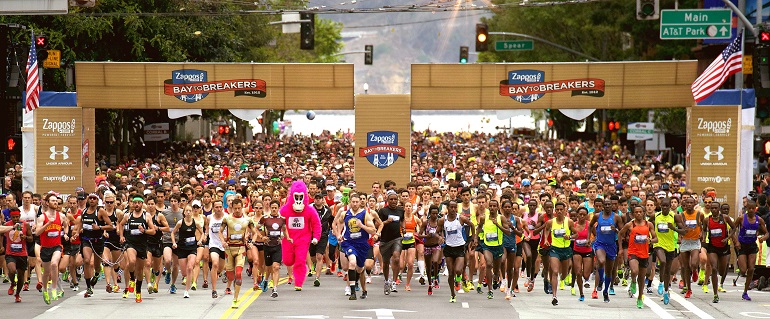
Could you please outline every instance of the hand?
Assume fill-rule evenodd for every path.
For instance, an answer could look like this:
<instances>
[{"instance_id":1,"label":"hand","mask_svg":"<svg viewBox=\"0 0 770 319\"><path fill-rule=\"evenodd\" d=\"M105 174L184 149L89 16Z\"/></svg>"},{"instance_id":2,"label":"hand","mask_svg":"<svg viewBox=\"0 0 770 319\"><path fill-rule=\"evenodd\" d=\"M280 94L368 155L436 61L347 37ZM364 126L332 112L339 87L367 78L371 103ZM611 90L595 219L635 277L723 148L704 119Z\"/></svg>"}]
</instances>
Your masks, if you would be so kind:
<instances>
[{"instance_id":1,"label":"hand","mask_svg":"<svg viewBox=\"0 0 770 319\"><path fill-rule=\"evenodd\" d=\"M228 243L224 242L223 244L223 248L228 249L229 247Z\"/></svg>"},{"instance_id":2,"label":"hand","mask_svg":"<svg viewBox=\"0 0 770 319\"><path fill-rule=\"evenodd\" d=\"M120 243L125 243L125 237L121 236L120 239Z\"/></svg>"},{"instance_id":3,"label":"hand","mask_svg":"<svg viewBox=\"0 0 770 319\"><path fill-rule=\"evenodd\" d=\"M100 226L96 223L93 223L92 225L92 229L97 230L99 230L96 228Z\"/></svg>"},{"instance_id":4,"label":"hand","mask_svg":"<svg viewBox=\"0 0 770 319\"><path fill-rule=\"evenodd\" d=\"M143 226L141 225L139 225L138 229L141 233L145 233L145 230Z\"/></svg>"},{"instance_id":5,"label":"hand","mask_svg":"<svg viewBox=\"0 0 770 319\"><path fill-rule=\"evenodd\" d=\"M314 245L318 243L318 240L315 238L313 238L311 242L311 244L315 244Z\"/></svg>"},{"instance_id":6,"label":"hand","mask_svg":"<svg viewBox=\"0 0 770 319\"><path fill-rule=\"evenodd\" d=\"M293 243L294 242L292 238L287 238L287 240L291 243Z\"/></svg>"},{"instance_id":7,"label":"hand","mask_svg":"<svg viewBox=\"0 0 770 319\"><path fill-rule=\"evenodd\" d=\"M173 243L172 246L173 249L177 249L177 247L178 247L176 243Z\"/></svg>"},{"instance_id":8,"label":"hand","mask_svg":"<svg viewBox=\"0 0 770 319\"><path fill-rule=\"evenodd\" d=\"M675 228L674 224L669 222L668 225L668 226L670 230L674 230Z\"/></svg>"},{"instance_id":9,"label":"hand","mask_svg":"<svg viewBox=\"0 0 770 319\"><path fill-rule=\"evenodd\" d=\"M105 232L104 232L103 236L106 238L109 238L109 233Z\"/></svg>"},{"instance_id":10,"label":"hand","mask_svg":"<svg viewBox=\"0 0 770 319\"><path fill-rule=\"evenodd\" d=\"M735 248L735 249L739 250L741 249L741 245L740 242L737 242L734 244Z\"/></svg>"}]
</instances>

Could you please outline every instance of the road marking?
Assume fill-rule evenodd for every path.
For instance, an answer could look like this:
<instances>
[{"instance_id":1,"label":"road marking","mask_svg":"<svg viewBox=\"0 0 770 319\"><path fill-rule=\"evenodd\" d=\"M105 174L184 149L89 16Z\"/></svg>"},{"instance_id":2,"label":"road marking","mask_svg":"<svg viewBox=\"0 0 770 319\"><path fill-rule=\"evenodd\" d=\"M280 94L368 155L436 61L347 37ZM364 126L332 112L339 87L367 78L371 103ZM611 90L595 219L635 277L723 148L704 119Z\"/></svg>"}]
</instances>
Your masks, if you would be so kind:
<instances>
[{"instance_id":1,"label":"road marking","mask_svg":"<svg viewBox=\"0 0 770 319\"><path fill-rule=\"evenodd\" d=\"M670 295L672 299L680 304L686 308L694 314L703 319L714 319L714 317L705 312L678 294L671 291Z\"/></svg>"},{"instance_id":2,"label":"road marking","mask_svg":"<svg viewBox=\"0 0 770 319\"><path fill-rule=\"evenodd\" d=\"M770 318L770 313L756 312L742 312L738 314L748 317L755 318Z\"/></svg>"},{"instance_id":3,"label":"road marking","mask_svg":"<svg viewBox=\"0 0 770 319\"><path fill-rule=\"evenodd\" d=\"M245 302L241 302L239 308L235 313L232 319L238 319L249 306L261 295L262 291L258 290L254 295L249 298ZM278 285L282 285L286 283L288 278L284 278L279 280ZM316 318L323 319L319 317L314 317L312 318ZM249 289L252 290L253 292L253 289Z\"/></svg>"},{"instance_id":4,"label":"road marking","mask_svg":"<svg viewBox=\"0 0 770 319\"><path fill-rule=\"evenodd\" d=\"M46 312L52 312L59 308L60 306L61 305L56 305L58 306L55 306L47 310Z\"/></svg>"},{"instance_id":5,"label":"road marking","mask_svg":"<svg viewBox=\"0 0 770 319\"><path fill-rule=\"evenodd\" d=\"M253 289L247 289L248 291L244 294L241 296L241 300L237 303L239 307L240 308L241 308L247 298L249 298L254 291ZM230 306L220 318L221 319L231 318L230 317L236 310L231 307ZM261 289L259 292L261 293Z\"/></svg>"},{"instance_id":6,"label":"road marking","mask_svg":"<svg viewBox=\"0 0 770 319\"><path fill-rule=\"evenodd\" d=\"M405 313L412 313L416 311L403 310L391 309L380 308L376 308L378 309L355 310L353 311L368 312L375 312L377 319L395 319L393 313L398 313L396 312Z\"/></svg>"},{"instance_id":7,"label":"road marking","mask_svg":"<svg viewBox=\"0 0 770 319\"><path fill-rule=\"evenodd\" d=\"M368 317L352 316L343 316L343 318L348 319L372 319L372 317Z\"/></svg>"},{"instance_id":8,"label":"road marking","mask_svg":"<svg viewBox=\"0 0 770 319\"><path fill-rule=\"evenodd\" d=\"M469 303L467 302L462 302L462 308L467 309L469 308Z\"/></svg>"},{"instance_id":9,"label":"road marking","mask_svg":"<svg viewBox=\"0 0 770 319\"><path fill-rule=\"evenodd\" d=\"M648 307L657 315L662 319L672 319L676 318L674 316L670 314L659 305L653 301L651 297L645 296L643 299L643 303Z\"/></svg>"}]
</instances>

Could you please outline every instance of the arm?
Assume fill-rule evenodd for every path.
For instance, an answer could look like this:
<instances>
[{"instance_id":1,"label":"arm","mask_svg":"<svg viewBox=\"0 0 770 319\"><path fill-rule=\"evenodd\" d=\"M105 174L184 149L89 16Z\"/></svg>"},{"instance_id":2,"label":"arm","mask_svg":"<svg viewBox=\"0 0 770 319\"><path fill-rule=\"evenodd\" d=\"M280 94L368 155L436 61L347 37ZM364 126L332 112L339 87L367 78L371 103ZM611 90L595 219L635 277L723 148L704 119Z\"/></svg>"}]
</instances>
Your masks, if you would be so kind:
<instances>
[{"instance_id":1,"label":"arm","mask_svg":"<svg viewBox=\"0 0 770 319\"><path fill-rule=\"evenodd\" d=\"M588 227L589 227L589 238L596 238L596 223L598 222L598 218L597 214L594 214L592 217ZM602 212L598 213L601 214L601 213Z\"/></svg>"},{"instance_id":2,"label":"arm","mask_svg":"<svg viewBox=\"0 0 770 319\"><path fill-rule=\"evenodd\" d=\"M34 234L37 236L40 236L48 226L52 224L53 221L49 221L49 222L44 224L44 215L42 215L36 219L36 226Z\"/></svg>"},{"instance_id":3,"label":"arm","mask_svg":"<svg viewBox=\"0 0 770 319\"><path fill-rule=\"evenodd\" d=\"M312 238L311 243L315 244L319 241L322 234L322 227L321 223L320 218L316 210L311 205L310 208L313 208L307 212L310 216L310 225L312 233Z\"/></svg>"},{"instance_id":4,"label":"arm","mask_svg":"<svg viewBox=\"0 0 770 319\"><path fill-rule=\"evenodd\" d=\"M567 219L568 221L568 226L570 230L570 239L573 239L577 238L577 234L578 232L576 231L574 221L571 219Z\"/></svg>"},{"instance_id":5,"label":"arm","mask_svg":"<svg viewBox=\"0 0 770 319\"><path fill-rule=\"evenodd\" d=\"M370 235L375 233L376 231L376 229L373 222L368 215L367 213L364 218L364 222L362 226L361 224L361 228L365 230L366 232L370 234Z\"/></svg>"},{"instance_id":6,"label":"arm","mask_svg":"<svg viewBox=\"0 0 770 319\"><path fill-rule=\"evenodd\" d=\"M224 218L220 227L220 229L218 233L218 237L220 238L220 242L223 244L223 248L225 248L225 250L229 246L223 234L224 234L224 231L227 227L227 218Z\"/></svg>"},{"instance_id":7,"label":"arm","mask_svg":"<svg viewBox=\"0 0 770 319\"><path fill-rule=\"evenodd\" d=\"M181 224L183 221L184 220L179 220L173 229L171 233L171 237L172 245L173 248L177 248L176 237L177 234Z\"/></svg>"},{"instance_id":8,"label":"arm","mask_svg":"<svg viewBox=\"0 0 770 319\"><path fill-rule=\"evenodd\" d=\"M476 228L476 233L480 234L483 233L483 225L485 221L485 216L482 215L479 219L479 222L477 227Z\"/></svg>"},{"instance_id":9,"label":"arm","mask_svg":"<svg viewBox=\"0 0 770 319\"><path fill-rule=\"evenodd\" d=\"M498 225L496 220L493 220L493 222L505 235L509 235L512 233L510 227L510 222L509 220L505 218L501 218L501 223Z\"/></svg>"},{"instance_id":10,"label":"arm","mask_svg":"<svg viewBox=\"0 0 770 319\"><path fill-rule=\"evenodd\" d=\"M551 224L553 223L544 223L543 228L542 236L551 236ZM546 246L546 247L550 247L551 243L549 240L545 240L544 238L544 242Z\"/></svg>"},{"instance_id":11,"label":"arm","mask_svg":"<svg viewBox=\"0 0 770 319\"><path fill-rule=\"evenodd\" d=\"M118 232L121 244L125 242L124 231L124 226L127 221L128 217L128 215L124 215L122 219L120 221L118 225Z\"/></svg>"},{"instance_id":12,"label":"arm","mask_svg":"<svg viewBox=\"0 0 770 319\"><path fill-rule=\"evenodd\" d=\"M657 235L654 229L654 225L650 222L648 220L647 224L648 224L649 231L651 235L650 243L657 243L658 241Z\"/></svg>"},{"instance_id":13,"label":"arm","mask_svg":"<svg viewBox=\"0 0 770 319\"><path fill-rule=\"evenodd\" d=\"M760 231L764 234L761 238L760 236L759 239L760 244L767 240L770 235L770 233L768 233L764 220L758 216L756 217L759 221L759 227Z\"/></svg>"},{"instance_id":14,"label":"arm","mask_svg":"<svg viewBox=\"0 0 770 319\"><path fill-rule=\"evenodd\" d=\"M290 242L293 243L293 239L291 238L290 238L286 224L285 222L284 225L283 224L282 229L284 237L285 238Z\"/></svg>"},{"instance_id":15,"label":"arm","mask_svg":"<svg viewBox=\"0 0 770 319\"><path fill-rule=\"evenodd\" d=\"M515 217L517 222L516 221L516 226L517 227L513 228L513 232L518 236L519 236L523 235L522 220L521 218L517 217Z\"/></svg>"},{"instance_id":16,"label":"arm","mask_svg":"<svg viewBox=\"0 0 770 319\"><path fill-rule=\"evenodd\" d=\"M115 229L116 228L112 224L109 218L109 216L104 209L100 209L98 213L98 218L102 220L104 222L105 226L99 226L98 230L111 231Z\"/></svg>"},{"instance_id":17,"label":"arm","mask_svg":"<svg viewBox=\"0 0 770 319\"><path fill-rule=\"evenodd\" d=\"M170 225L168 225L168 223L164 215L160 214L156 216L158 216L159 225L156 225L158 231L169 232L171 231Z\"/></svg>"}]
</instances>

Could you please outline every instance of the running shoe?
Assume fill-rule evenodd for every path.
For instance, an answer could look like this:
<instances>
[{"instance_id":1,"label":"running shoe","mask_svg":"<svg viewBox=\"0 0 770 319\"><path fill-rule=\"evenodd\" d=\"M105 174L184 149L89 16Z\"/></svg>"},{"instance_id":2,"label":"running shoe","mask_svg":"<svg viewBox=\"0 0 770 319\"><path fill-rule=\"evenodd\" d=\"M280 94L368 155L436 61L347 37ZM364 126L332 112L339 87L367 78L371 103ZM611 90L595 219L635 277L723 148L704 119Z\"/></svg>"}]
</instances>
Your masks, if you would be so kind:
<instances>
[{"instance_id":1,"label":"running shoe","mask_svg":"<svg viewBox=\"0 0 770 319\"><path fill-rule=\"evenodd\" d=\"M8 290L8 295L13 295L14 293L14 288L12 285Z\"/></svg>"},{"instance_id":2,"label":"running shoe","mask_svg":"<svg viewBox=\"0 0 770 319\"><path fill-rule=\"evenodd\" d=\"M263 279L261 283L260 284L260 285L262 292L266 292L268 288L267 286L268 286L267 280L265 280Z\"/></svg>"},{"instance_id":3,"label":"running shoe","mask_svg":"<svg viewBox=\"0 0 770 319\"><path fill-rule=\"evenodd\" d=\"M606 303L610 302L609 295L607 291L604 291L603 294L604 302Z\"/></svg>"},{"instance_id":4,"label":"running shoe","mask_svg":"<svg viewBox=\"0 0 770 319\"><path fill-rule=\"evenodd\" d=\"M425 276L421 276L420 275L419 282L421 285L425 285L426 281L424 277Z\"/></svg>"},{"instance_id":5,"label":"running shoe","mask_svg":"<svg viewBox=\"0 0 770 319\"><path fill-rule=\"evenodd\" d=\"M232 303L231 307L232 309L236 309L238 308L238 304L237 300L233 300ZM277 293L274 292L274 293L277 297Z\"/></svg>"},{"instance_id":6,"label":"running shoe","mask_svg":"<svg viewBox=\"0 0 770 319\"><path fill-rule=\"evenodd\" d=\"M751 299L747 293L748 292L744 292L742 296L742 299L747 301L751 301Z\"/></svg>"},{"instance_id":7,"label":"running shoe","mask_svg":"<svg viewBox=\"0 0 770 319\"><path fill-rule=\"evenodd\" d=\"M164 280L166 284L170 284L171 280L171 272L169 271L167 271L165 275L165 276Z\"/></svg>"},{"instance_id":8,"label":"running shoe","mask_svg":"<svg viewBox=\"0 0 770 319\"><path fill-rule=\"evenodd\" d=\"M395 293L399 292L397 290L397 285L396 283L392 283L391 288L391 292L397 292Z\"/></svg>"},{"instance_id":9,"label":"running shoe","mask_svg":"<svg viewBox=\"0 0 770 319\"><path fill-rule=\"evenodd\" d=\"M175 294L177 290L176 286L173 283L170 287L170 294Z\"/></svg>"},{"instance_id":10,"label":"running shoe","mask_svg":"<svg viewBox=\"0 0 770 319\"><path fill-rule=\"evenodd\" d=\"M129 284L128 288L129 292L133 293L135 289L135 281L131 280L130 282L129 280ZM173 284L172 287L174 287ZM174 290L175 292L175 289Z\"/></svg>"},{"instance_id":11,"label":"running shoe","mask_svg":"<svg viewBox=\"0 0 770 319\"><path fill-rule=\"evenodd\" d=\"M26 283L23 285L23 289L21 290L25 291L29 291L29 283Z\"/></svg>"},{"instance_id":12,"label":"running shoe","mask_svg":"<svg viewBox=\"0 0 770 319\"><path fill-rule=\"evenodd\" d=\"M208 281L204 280L204 282L202 286L202 288L206 289L207 288L209 287Z\"/></svg>"},{"instance_id":13,"label":"running shoe","mask_svg":"<svg viewBox=\"0 0 770 319\"><path fill-rule=\"evenodd\" d=\"M709 293L708 285L704 284L702 287L703 292L705 293Z\"/></svg>"},{"instance_id":14,"label":"running shoe","mask_svg":"<svg viewBox=\"0 0 770 319\"><path fill-rule=\"evenodd\" d=\"M405 291L411 291L411 289L410 285L406 285L405 287ZM431 288L433 287L429 287L429 291L430 289Z\"/></svg>"},{"instance_id":15,"label":"running shoe","mask_svg":"<svg viewBox=\"0 0 770 319\"><path fill-rule=\"evenodd\" d=\"M314 282L314 286L317 287L321 286L320 285L320 281L317 277Z\"/></svg>"},{"instance_id":16,"label":"running shoe","mask_svg":"<svg viewBox=\"0 0 770 319\"><path fill-rule=\"evenodd\" d=\"M367 291L363 291L361 295L361 298L359 299L366 299L368 295Z\"/></svg>"},{"instance_id":17,"label":"running shoe","mask_svg":"<svg viewBox=\"0 0 770 319\"><path fill-rule=\"evenodd\" d=\"M114 285L113 287L112 285L112 292L115 293L119 293L120 291L120 287L118 285Z\"/></svg>"},{"instance_id":18,"label":"running shoe","mask_svg":"<svg viewBox=\"0 0 770 319\"><path fill-rule=\"evenodd\" d=\"M570 292L571 290L571 295L575 296L576 295L576 291L575 287L571 287Z\"/></svg>"},{"instance_id":19,"label":"running shoe","mask_svg":"<svg viewBox=\"0 0 770 319\"><path fill-rule=\"evenodd\" d=\"M197 283L195 282L193 282L191 286L191 290L196 291L197 289Z\"/></svg>"},{"instance_id":20,"label":"running shoe","mask_svg":"<svg viewBox=\"0 0 770 319\"><path fill-rule=\"evenodd\" d=\"M186 289L184 292L183 298L188 299L189 299L189 293Z\"/></svg>"},{"instance_id":21,"label":"running shoe","mask_svg":"<svg viewBox=\"0 0 770 319\"><path fill-rule=\"evenodd\" d=\"M500 288L500 283L496 281L494 281L492 286L494 291L495 290L496 290Z\"/></svg>"},{"instance_id":22,"label":"running shoe","mask_svg":"<svg viewBox=\"0 0 770 319\"><path fill-rule=\"evenodd\" d=\"M578 301L582 301L581 302L585 300L585 299L584 295L581 295L578 300Z\"/></svg>"},{"instance_id":23,"label":"running shoe","mask_svg":"<svg viewBox=\"0 0 770 319\"><path fill-rule=\"evenodd\" d=\"M38 282L36 286L36 289L40 292L42 292L43 285L42 282Z\"/></svg>"},{"instance_id":24,"label":"running shoe","mask_svg":"<svg viewBox=\"0 0 770 319\"><path fill-rule=\"evenodd\" d=\"M468 292L469 292L473 289L473 285L470 281L466 281L464 285L463 286L463 291L467 293Z\"/></svg>"},{"instance_id":25,"label":"running shoe","mask_svg":"<svg viewBox=\"0 0 770 319\"><path fill-rule=\"evenodd\" d=\"M135 298L135 302L137 303L141 303L142 301L141 293L136 293Z\"/></svg>"},{"instance_id":26,"label":"running shoe","mask_svg":"<svg viewBox=\"0 0 770 319\"><path fill-rule=\"evenodd\" d=\"M302 289L302 287L298 286L296 286L294 287L295 291L301 291Z\"/></svg>"},{"instance_id":27,"label":"running shoe","mask_svg":"<svg viewBox=\"0 0 770 319\"><path fill-rule=\"evenodd\" d=\"M258 283L254 283L253 288L252 287L253 291L261 290L261 289Z\"/></svg>"},{"instance_id":28,"label":"running shoe","mask_svg":"<svg viewBox=\"0 0 770 319\"><path fill-rule=\"evenodd\" d=\"M106 288L106 292L108 293L112 293L113 291L112 286L108 284L107 283L105 290Z\"/></svg>"},{"instance_id":29,"label":"running shoe","mask_svg":"<svg viewBox=\"0 0 770 319\"><path fill-rule=\"evenodd\" d=\"M212 291L211 295L213 299L217 299L218 297L217 291L216 290L212 290Z\"/></svg>"},{"instance_id":30,"label":"running shoe","mask_svg":"<svg viewBox=\"0 0 770 319\"><path fill-rule=\"evenodd\" d=\"M684 296L686 298L690 298L692 295L692 291L690 290L688 290Z\"/></svg>"},{"instance_id":31,"label":"running shoe","mask_svg":"<svg viewBox=\"0 0 770 319\"><path fill-rule=\"evenodd\" d=\"M643 309L643 299L637 299L637 300L636 304L638 309Z\"/></svg>"},{"instance_id":32,"label":"running shoe","mask_svg":"<svg viewBox=\"0 0 770 319\"><path fill-rule=\"evenodd\" d=\"M345 296L350 296L352 292L351 293L351 288L349 286L345 286Z\"/></svg>"},{"instance_id":33,"label":"running shoe","mask_svg":"<svg viewBox=\"0 0 770 319\"><path fill-rule=\"evenodd\" d=\"M679 289L684 289L684 285L685 285L683 280L680 280L678 284Z\"/></svg>"},{"instance_id":34,"label":"running shoe","mask_svg":"<svg viewBox=\"0 0 770 319\"><path fill-rule=\"evenodd\" d=\"M705 269L702 269L698 272L697 279L699 285L703 285L705 281Z\"/></svg>"},{"instance_id":35,"label":"running shoe","mask_svg":"<svg viewBox=\"0 0 770 319\"><path fill-rule=\"evenodd\" d=\"M514 287L513 292L515 293L519 293L519 289L518 285Z\"/></svg>"},{"instance_id":36,"label":"running shoe","mask_svg":"<svg viewBox=\"0 0 770 319\"><path fill-rule=\"evenodd\" d=\"M126 288L123 292L122 298L125 299L127 299L129 294L128 288L127 290Z\"/></svg>"},{"instance_id":37,"label":"running shoe","mask_svg":"<svg viewBox=\"0 0 770 319\"><path fill-rule=\"evenodd\" d=\"M358 281L356 281L355 286L355 291L360 291L360 285Z\"/></svg>"},{"instance_id":38,"label":"running shoe","mask_svg":"<svg viewBox=\"0 0 770 319\"><path fill-rule=\"evenodd\" d=\"M549 294L550 284L548 280L544 280L544 292L547 294Z\"/></svg>"},{"instance_id":39,"label":"running shoe","mask_svg":"<svg viewBox=\"0 0 770 319\"><path fill-rule=\"evenodd\" d=\"M433 285L433 286L435 289L439 289L440 288L438 279L435 279Z\"/></svg>"},{"instance_id":40,"label":"running shoe","mask_svg":"<svg viewBox=\"0 0 770 319\"><path fill-rule=\"evenodd\" d=\"M43 291L43 296L44 302L48 305L50 305L51 301L49 296L49 292L46 290L47 291ZM743 295L746 296L746 294Z\"/></svg>"},{"instance_id":41,"label":"running shoe","mask_svg":"<svg viewBox=\"0 0 770 319\"><path fill-rule=\"evenodd\" d=\"M614 287L610 286L609 291L609 295L615 295Z\"/></svg>"},{"instance_id":42,"label":"running shoe","mask_svg":"<svg viewBox=\"0 0 770 319\"><path fill-rule=\"evenodd\" d=\"M652 294L653 292L651 287L646 287L646 293L648 294Z\"/></svg>"},{"instance_id":43,"label":"running shoe","mask_svg":"<svg viewBox=\"0 0 770 319\"><path fill-rule=\"evenodd\" d=\"M636 282L632 282L629 291L628 289L629 295L629 297L633 297L633 296L636 292L637 288L636 286Z\"/></svg>"},{"instance_id":44,"label":"running shoe","mask_svg":"<svg viewBox=\"0 0 770 319\"><path fill-rule=\"evenodd\" d=\"M512 299L511 294L511 292L510 291L506 291L506 295L505 298L506 300L510 300Z\"/></svg>"},{"instance_id":45,"label":"running shoe","mask_svg":"<svg viewBox=\"0 0 770 319\"><path fill-rule=\"evenodd\" d=\"M76 291L75 292L79 291L79 285L77 284L76 283L72 289L72 291Z\"/></svg>"},{"instance_id":46,"label":"running shoe","mask_svg":"<svg viewBox=\"0 0 770 319\"><path fill-rule=\"evenodd\" d=\"M456 298L455 296L451 296L449 302L452 303L456 303Z\"/></svg>"},{"instance_id":47,"label":"running shoe","mask_svg":"<svg viewBox=\"0 0 770 319\"><path fill-rule=\"evenodd\" d=\"M337 277L343 277L343 275L341 271L338 271L337 273Z\"/></svg>"},{"instance_id":48,"label":"running shoe","mask_svg":"<svg viewBox=\"0 0 770 319\"><path fill-rule=\"evenodd\" d=\"M558 301L556 297L553 297L552 300L552 302L551 302L553 306L554 306L558 305Z\"/></svg>"},{"instance_id":49,"label":"running shoe","mask_svg":"<svg viewBox=\"0 0 770 319\"><path fill-rule=\"evenodd\" d=\"M231 289L228 287L227 289L226 287L225 294L227 295L231 295L232 293Z\"/></svg>"},{"instance_id":50,"label":"running shoe","mask_svg":"<svg viewBox=\"0 0 770 319\"><path fill-rule=\"evenodd\" d=\"M493 299L494 297L494 295L492 291L488 291L487 298L489 299Z\"/></svg>"},{"instance_id":51,"label":"running shoe","mask_svg":"<svg viewBox=\"0 0 770 319\"><path fill-rule=\"evenodd\" d=\"M725 293L727 292L723 287L721 284L719 287L718 285L718 292L722 292Z\"/></svg>"},{"instance_id":52,"label":"running shoe","mask_svg":"<svg viewBox=\"0 0 770 319\"><path fill-rule=\"evenodd\" d=\"M389 295L390 293L390 283L387 281L385 281L384 286L384 293L385 295ZM350 287L346 288L349 289L349 288Z\"/></svg>"},{"instance_id":53,"label":"running shoe","mask_svg":"<svg viewBox=\"0 0 770 319\"><path fill-rule=\"evenodd\" d=\"M278 296L278 294L276 290L274 289L273 288L271 295L272 298L277 298Z\"/></svg>"},{"instance_id":54,"label":"running shoe","mask_svg":"<svg viewBox=\"0 0 770 319\"><path fill-rule=\"evenodd\" d=\"M273 280L270 280L268 284L268 288L270 289L274 288L275 285L274 284Z\"/></svg>"},{"instance_id":55,"label":"running shoe","mask_svg":"<svg viewBox=\"0 0 770 319\"><path fill-rule=\"evenodd\" d=\"M659 294L657 295L662 295L664 292L664 287L663 283L659 283L657 293Z\"/></svg>"},{"instance_id":56,"label":"running shoe","mask_svg":"<svg viewBox=\"0 0 770 319\"><path fill-rule=\"evenodd\" d=\"M15 297L15 301L16 303L20 303L21 301L20 295L16 294Z\"/></svg>"},{"instance_id":57,"label":"running shoe","mask_svg":"<svg viewBox=\"0 0 770 319\"><path fill-rule=\"evenodd\" d=\"M622 279L621 285L625 287L626 286L628 286L628 280L624 278L625 279Z\"/></svg>"},{"instance_id":58,"label":"running shoe","mask_svg":"<svg viewBox=\"0 0 770 319\"><path fill-rule=\"evenodd\" d=\"M293 283L293 279L292 277L288 277L287 281L287 285L292 285Z\"/></svg>"},{"instance_id":59,"label":"running shoe","mask_svg":"<svg viewBox=\"0 0 770 319\"><path fill-rule=\"evenodd\" d=\"M668 305L670 301L670 294L669 292L665 292L663 295L663 299L664 305Z\"/></svg>"},{"instance_id":60,"label":"running shoe","mask_svg":"<svg viewBox=\"0 0 770 319\"><path fill-rule=\"evenodd\" d=\"M65 291L61 290L57 292L54 292L53 296L53 300L57 300L64 297L64 292Z\"/></svg>"},{"instance_id":61,"label":"running shoe","mask_svg":"<svg viewBox=\"0 0 770 319\"><path fill-rule=\"evenodd\" d=\"M534 288L534 281L530 281L530 282L527 288L527 292L531 292Z\"/></svg>"},{"instance_id":62,"label":"running shoe","mask_svg":"<svg viewBox=\"0 0 770 319\"><path fill-rule=\"evenodd\" d=\"M712 302L713 303L717 303L719 302L719 298L718 295L714 295Z\"/></svg>"},{"instance_id":63,"label":"running shoe","mask_svg":"<svg viewBox=\"0 0 770 319\"><path fill-rule=\"evenodd\" d=\"M482 294L483 293L482 290L482 284L478 283L480 284L477 284L476 290L478 294Z\"/></svg>"},{"instance_id":64,"label":"running shoe","mask_svg":"<svg viewBox=\"0 0 770 319\"><path fill-rule=\"evenodd\" d=\"M561 280L559 284L559 290L564 290L565 288L565 280Z\"/></svg>"},{"instance_id":65,"label":"running shoe","mask_svg":"<svg viewBox=\"0 0 770 319\"><path fill-rule=\"evenodd\" d=\"M427 293L428 295L432 295L433 293L433 288L434 287L430 286L429 285Z\"/></svg>"},{"instance_id":66,"label":"running shoe","mask_svg":"<svg viewBox=\"0 0 770 319\"><path fill-rule=\"evenodd\" d=\"M355 292L351 293L351 294L349 298L349 300L357 300L357 298Z\"/></svg>"},{"instance_id":67,"label":"running shoe","mask_svg":"<svg viewBox=\"0 0 770 319\"><path fill-rule=\"evenodd\" d=\"M586 281L584 284L584 288L589 289L590 289L591 286L589 285L591 284Z\"/></svg>"},{"instance_id":68,"label":"running shoe","mask_svg":"<svg viewBox=\"0 0 770 319\"><path fill-rule=\"evenodd\" d=\"M594 289L591 295L591 298L594 299L598 299L598 293L596 289Z\"/></svg>"}]
</instances>

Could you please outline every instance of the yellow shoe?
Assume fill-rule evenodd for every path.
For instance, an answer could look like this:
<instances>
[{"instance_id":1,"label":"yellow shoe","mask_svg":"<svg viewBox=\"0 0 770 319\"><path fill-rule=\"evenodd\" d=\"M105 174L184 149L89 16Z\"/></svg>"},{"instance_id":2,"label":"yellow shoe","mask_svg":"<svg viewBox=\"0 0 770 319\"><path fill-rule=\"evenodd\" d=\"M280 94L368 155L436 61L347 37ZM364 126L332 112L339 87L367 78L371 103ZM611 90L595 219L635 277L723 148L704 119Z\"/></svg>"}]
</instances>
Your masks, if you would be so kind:
<instances>
[{"instance_id":1,"label":"yellow shoe","mask_svg":"<svg viewBox=\"0 0 770 319\"><path fill-rule=\"evenodd\" d=\"M128 289L125 289L122 296L123 299L127 299L129 294L129 293Z\"/></svg>"},{"instance_id":2,"label":"yellow shoe","mask_svg":"<svg viewBox=\"0 0 770 319\"><path fill-rule=\"evenodd\" d=\"M564 290L565 288L565 282L563 279L561 282L560 280L559 287L560 290Z\"/></svg>"},{"instance_id":3,"label":"yellow shoe","mask_svg":"<svg viewBox=\"0 0 770 319\"><path fill-rule=\"evenodd\" d=\"M719 286L718 288L718 292L722 293L726 293L727 291L722 287L724 286Z\"/></svg>"},{"instance_id":4,"label":"yellow shoe","mask_svg":"<svg viewBox=\"0 0 770 319\"><path fill-rule=\"evenodd\" d=\"M704 284L702 287L703 292L705 293L709 293L709 291L708 286Z\"/></svg>"},{"instance_id":5,"label":"yellow shoe","mask_svg":"<svg viewBox=\"0 0 770 319\"><path fill-rule=\"evenodd\" d=\"M231 308L236 309L238 308L238 302L237 300L233 300L231 307Z\"/></svg>"},{"instance_id":6,"label":"yellow shoe","mask_svg":"<svg viewBox=\"0 0 770 319\"><path fill-rule=\"evenodd\" d=\"M129 281L128 291L133 293L135 288L135 281Z\"/></svg>"}]
</instances>

